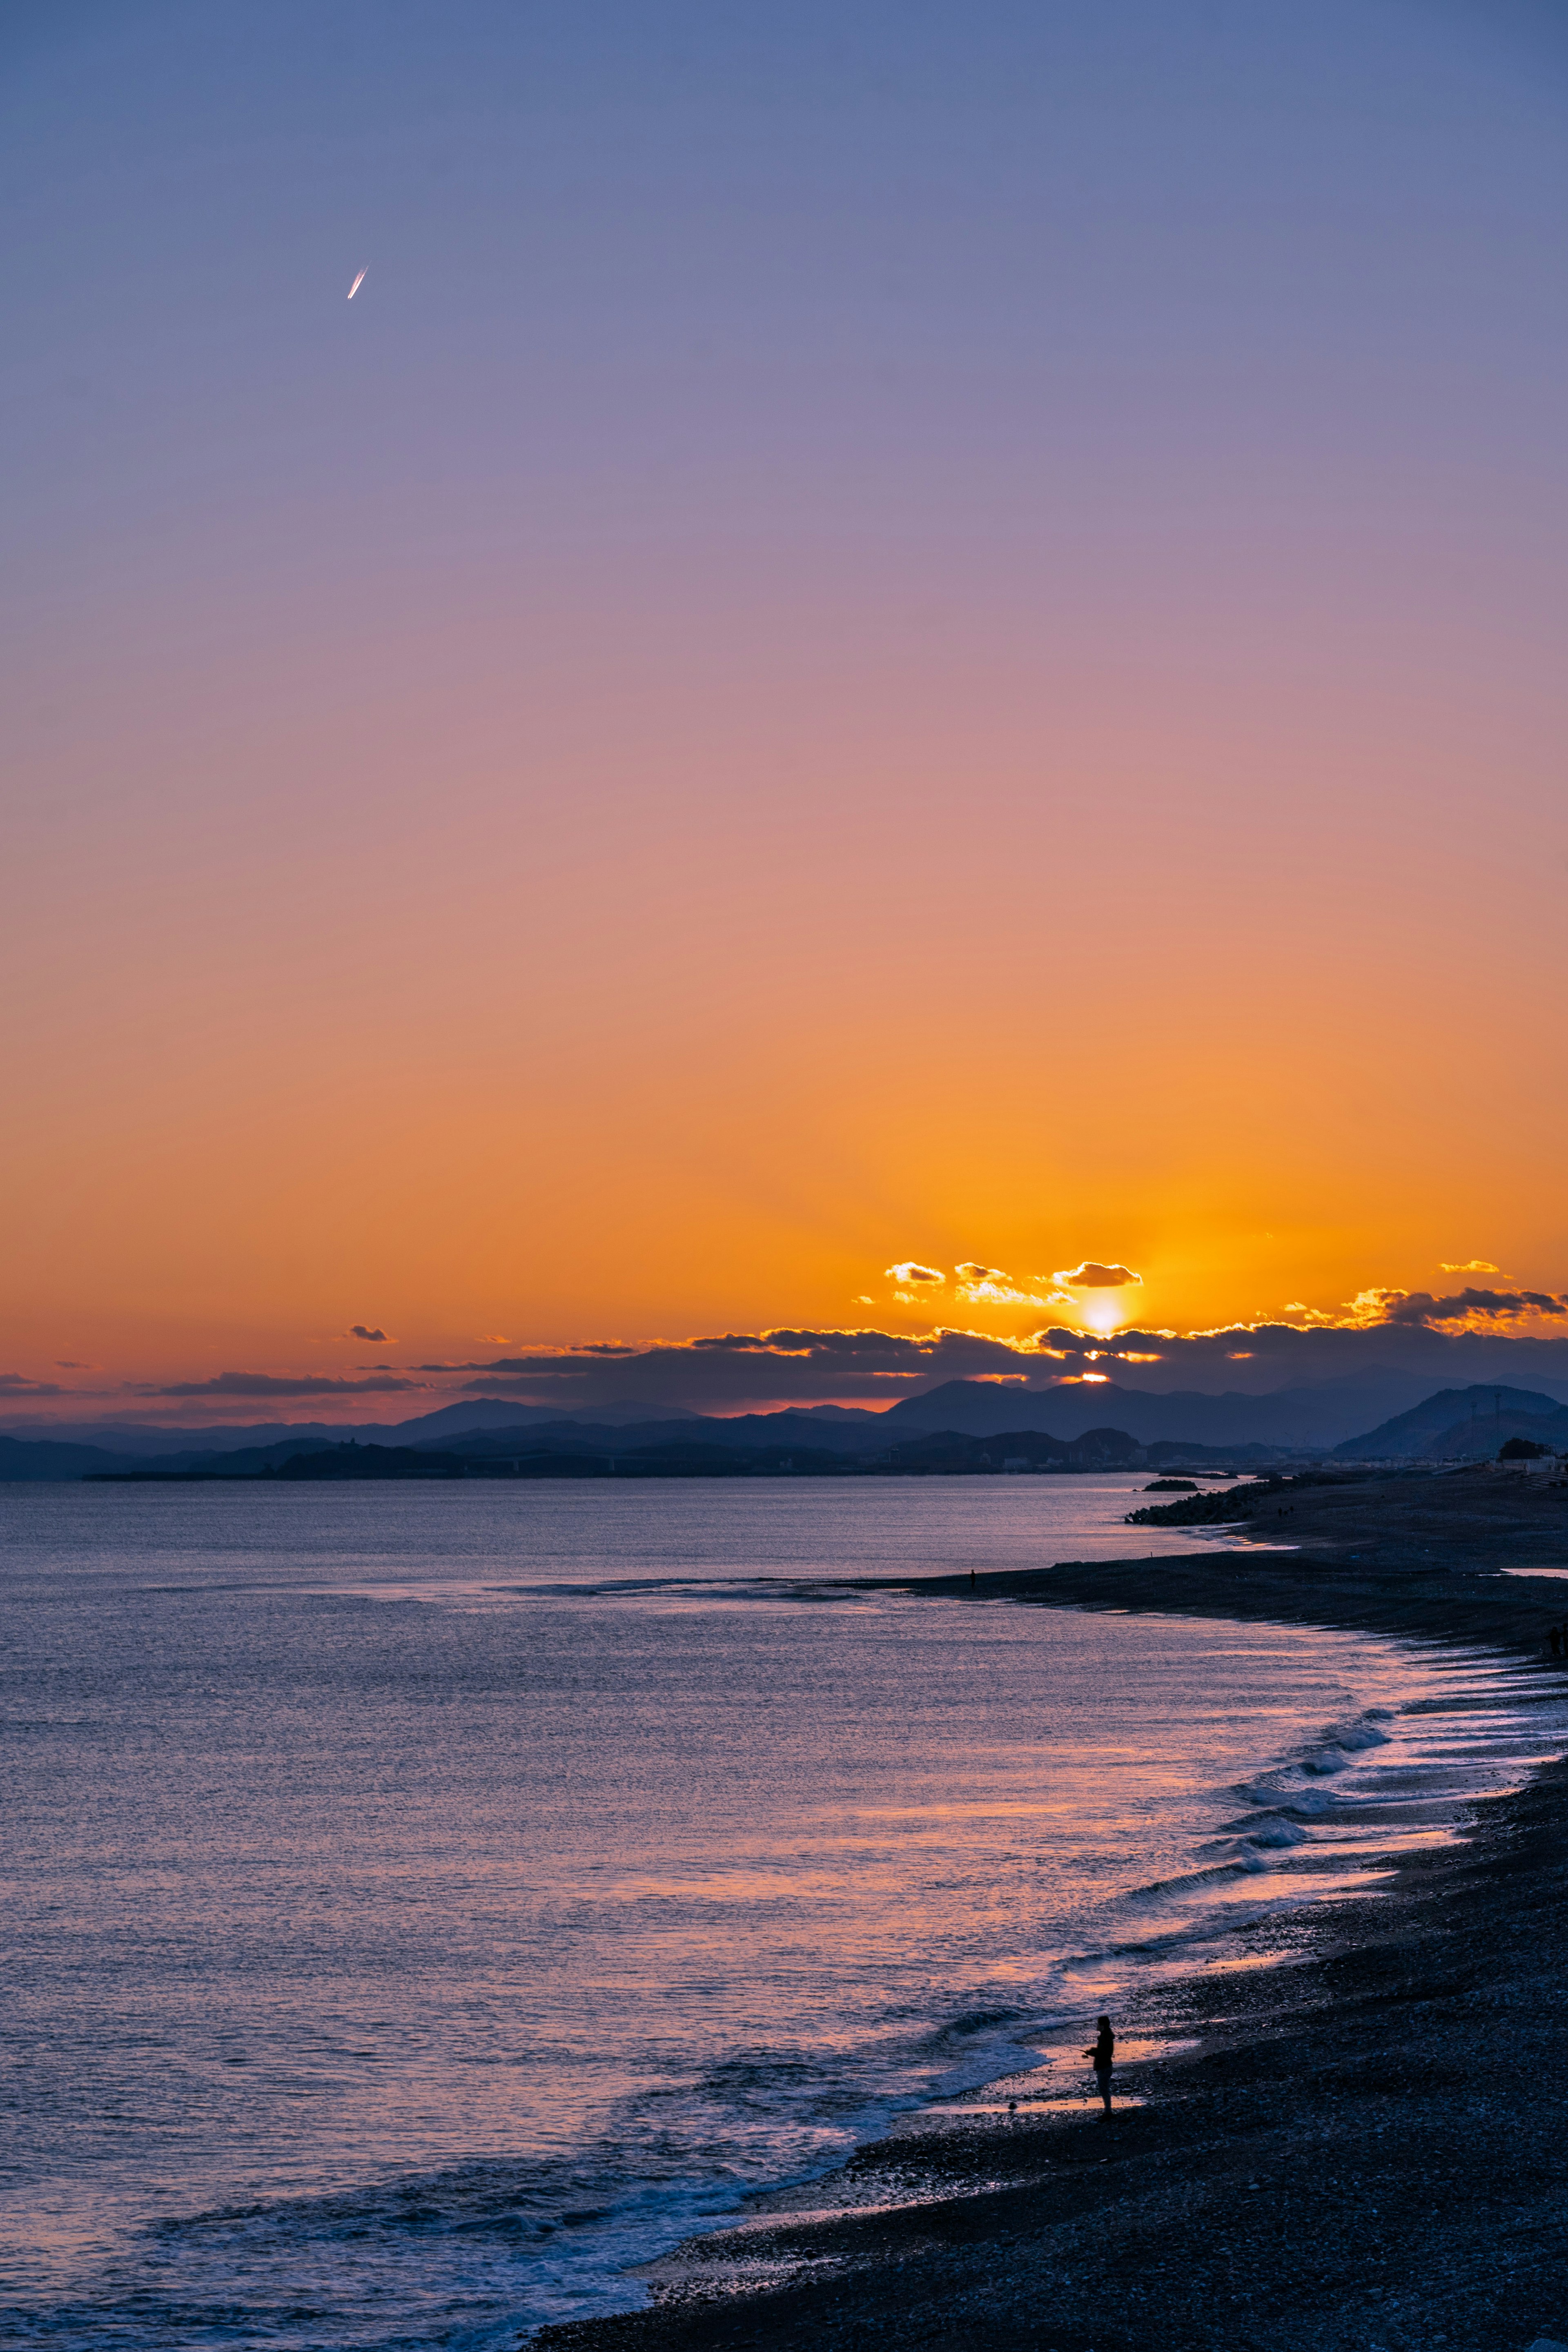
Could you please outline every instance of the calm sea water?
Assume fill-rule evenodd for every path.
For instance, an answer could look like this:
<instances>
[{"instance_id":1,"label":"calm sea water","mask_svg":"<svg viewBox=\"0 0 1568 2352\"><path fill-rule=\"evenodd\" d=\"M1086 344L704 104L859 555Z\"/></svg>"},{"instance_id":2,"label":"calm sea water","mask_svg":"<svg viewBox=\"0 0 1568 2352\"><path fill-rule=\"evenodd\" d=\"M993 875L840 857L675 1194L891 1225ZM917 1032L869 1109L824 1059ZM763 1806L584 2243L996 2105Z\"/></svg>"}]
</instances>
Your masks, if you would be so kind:
<instances>
[{"instance_id":1,"label":"calm sea water","mask_svg":"<svg viewBox=\"0 0 1568 2352\"><path fill-rule=\"evenodd\" d=\"M1117 1479L294 1489L0 1488L5 1604L3 1810L8 1953L0 2028L0 2340L109 2352L510 2346L523 2325L636 2303L626 2269L757 2186L820 2169L900 2108L985 2079L1155 1969L1194 1965L1260 1906L1348 1887L1391 1848L1445 1832L1465 1791L1500 1785L1568 1735L1509 1670L1326 1633L834 1591L817 1580L1188 1548L1121 1523L1140 1481Z\"/></svg>"}]
</instances>

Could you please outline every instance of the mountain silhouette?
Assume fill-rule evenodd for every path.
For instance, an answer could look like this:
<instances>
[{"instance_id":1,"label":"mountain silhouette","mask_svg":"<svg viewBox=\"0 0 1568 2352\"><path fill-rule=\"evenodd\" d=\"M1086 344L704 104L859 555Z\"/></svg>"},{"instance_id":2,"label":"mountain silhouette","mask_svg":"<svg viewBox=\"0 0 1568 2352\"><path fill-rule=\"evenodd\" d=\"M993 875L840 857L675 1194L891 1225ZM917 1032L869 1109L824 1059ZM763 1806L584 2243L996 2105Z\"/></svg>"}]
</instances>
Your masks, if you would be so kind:
<instances>
[{"instance_id":1,"label":"mountain silhouette","mask_svg":"<svg viewBox=\"0 0 1568 2352\"><path fill-rule=\"evenodd\" d=\"M1494 1459L1502 1442L1518 1434L1559 1445L1568 1437L1568 1408L1544 1393L1493 1384L1474 1384L1467 1388L1438 1391L1412 1409L1334 1448L1333 1459L1346 1461L1407 1458Z\"/></svg>"}]
</instances>

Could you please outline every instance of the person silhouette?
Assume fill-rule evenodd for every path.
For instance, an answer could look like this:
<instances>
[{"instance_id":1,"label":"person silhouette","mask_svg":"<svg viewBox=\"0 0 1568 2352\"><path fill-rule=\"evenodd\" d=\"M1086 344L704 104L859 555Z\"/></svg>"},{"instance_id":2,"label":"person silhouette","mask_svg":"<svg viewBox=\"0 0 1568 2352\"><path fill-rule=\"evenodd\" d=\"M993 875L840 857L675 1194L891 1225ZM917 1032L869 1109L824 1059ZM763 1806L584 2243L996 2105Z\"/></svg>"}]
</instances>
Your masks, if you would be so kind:
<instances>
[{"instance_id":1,"label":"person silhouette","mask_svg":"<svg viewBox=\"0 0 1568 2352\"><path fill-rule=\"evenodd\" d=\"M1098 2037L1096 2044L1083 2053L1092 2061L1100 2095L1103 2103L1102 2121L1110 2122L1111 2115L1111 2079L1114 2058L1115 2036L1107 2015L1098 2017Z\"/></svg>"},{"instance_id":2,"label":"person silhouette","mask_svg":"<svg viewBox=\"0 0 1568 2352\"><path fill-rule=\"evenodd\" d=\"M1560 1632L1557 1626L1553 1625L1549 1629L1548 1639L1550 1654L1552 1658L1558 1658L1561 1654L1562 1646Z\"/></svg>"}]
</instances>

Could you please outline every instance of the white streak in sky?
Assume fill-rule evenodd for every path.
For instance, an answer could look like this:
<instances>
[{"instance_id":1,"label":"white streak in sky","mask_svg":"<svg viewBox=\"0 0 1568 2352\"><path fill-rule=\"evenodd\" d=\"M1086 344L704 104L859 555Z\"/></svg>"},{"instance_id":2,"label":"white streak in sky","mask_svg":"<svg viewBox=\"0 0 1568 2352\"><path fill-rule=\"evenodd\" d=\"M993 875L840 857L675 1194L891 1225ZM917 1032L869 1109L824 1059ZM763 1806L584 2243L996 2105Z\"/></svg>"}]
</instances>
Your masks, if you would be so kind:
<instances>
[{"instance_id":1,"label":"white streak in sky","mask_svg":"<svg viewBox=\"0 0 1568 2352\"><path fill-rule=\"evenodd\" d=\"M347 299L352 300L364 278L366 271L363 268L358 274L350 289Z\"/></svg>"}]
</instances>

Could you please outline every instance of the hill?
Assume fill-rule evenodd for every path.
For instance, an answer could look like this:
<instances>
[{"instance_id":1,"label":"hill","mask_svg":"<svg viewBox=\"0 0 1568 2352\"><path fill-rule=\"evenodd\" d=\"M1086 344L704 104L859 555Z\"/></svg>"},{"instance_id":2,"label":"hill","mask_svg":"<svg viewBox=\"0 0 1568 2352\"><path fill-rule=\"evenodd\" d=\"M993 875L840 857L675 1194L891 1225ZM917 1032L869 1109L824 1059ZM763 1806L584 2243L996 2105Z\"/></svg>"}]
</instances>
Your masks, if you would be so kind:
<instances>
[{"instance_id":1,"label":"hill","mask_svg":"<svg viewBox=\"0 0 1568 2352\"><path fill-rule=\"evenodd\" d=\"M119 1457L108 1450L89 1445L46 1440L21 1440L0 1435L0 1482L79 1480L95 1471L119 1467Z\"/></svg>"},{"instance_id":2,"label":"hill","mask_svg":"<svg viewBox=\"0 0 1568 2352\"><path fill-rule=\"evenodd\" d=\"M1508 1438L1521 1434L1558 1445L1568 1439L1568 1410L1548 1394L1495 1385L1476 1384L1467 1388L1443 1390L1426 1398L1420 1404L1335 1447L1332 1459L1346 1462L1409 1459L1491 1459Z\"/></svg>"}]
</instances>

